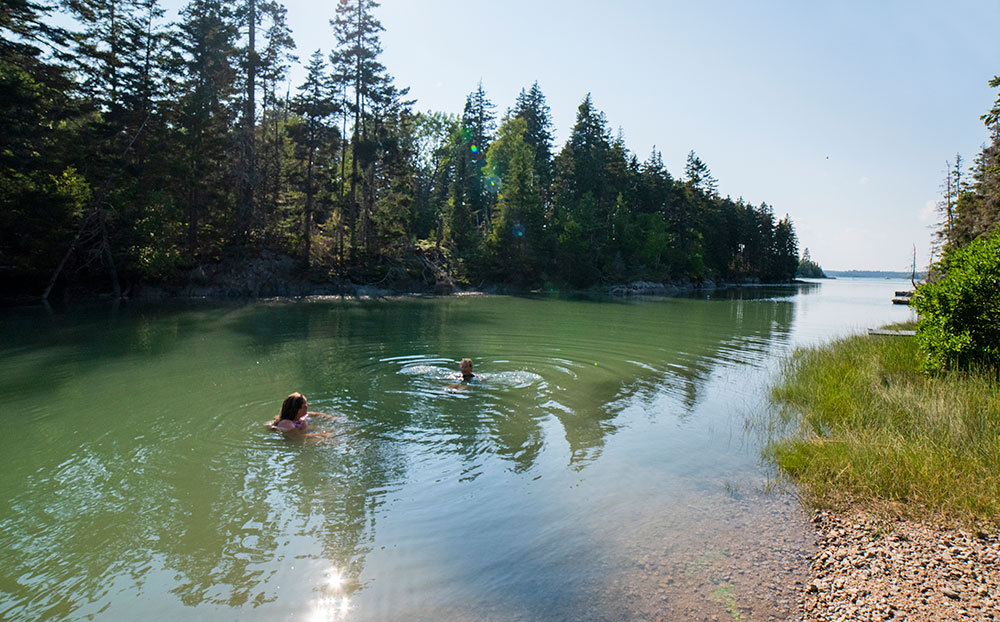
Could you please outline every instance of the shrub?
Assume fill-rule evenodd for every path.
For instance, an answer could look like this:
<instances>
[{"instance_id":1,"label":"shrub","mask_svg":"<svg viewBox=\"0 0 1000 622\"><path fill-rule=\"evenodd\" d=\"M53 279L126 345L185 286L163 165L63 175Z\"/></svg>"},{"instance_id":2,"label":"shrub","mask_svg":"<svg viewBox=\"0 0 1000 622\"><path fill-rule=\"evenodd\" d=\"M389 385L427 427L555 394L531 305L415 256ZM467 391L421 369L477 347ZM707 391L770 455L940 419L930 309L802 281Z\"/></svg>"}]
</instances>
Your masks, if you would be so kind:
<instances>
[{"instance_id":1,"label":"shrub","mask_svg":"<svg viewBox=\"0 0 1000 622\"><path fill-rule=\"evenodd\" d=\"M935 266L935 271L943 275L940 279L917 287L912 303L919 316L916 338L925 356L924 368L933 372L948 369L967 369L975 364L997 368L1000 358L1000 231L989 237L980 237L965 247L952 250Z\"/></svg>"}]
</instances>

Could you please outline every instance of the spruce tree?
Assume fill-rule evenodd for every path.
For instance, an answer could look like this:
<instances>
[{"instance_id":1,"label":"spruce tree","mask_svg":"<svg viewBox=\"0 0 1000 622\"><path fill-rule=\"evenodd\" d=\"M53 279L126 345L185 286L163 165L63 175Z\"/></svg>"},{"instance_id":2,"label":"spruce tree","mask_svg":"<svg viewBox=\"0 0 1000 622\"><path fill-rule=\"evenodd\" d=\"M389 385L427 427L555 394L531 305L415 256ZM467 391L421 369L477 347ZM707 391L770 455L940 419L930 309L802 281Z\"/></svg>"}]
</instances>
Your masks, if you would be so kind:
<instances>
[{"instance_id":1,"label":"spruce tree","mask_svg":"<svg viewBox=\"0 0 1000 622\"><path fill-rule=\"evenodd\" d=\"M487 247L496 272L493 278L527 284L537 281L535 273L538 267L538 251L544 232L544 218L538 181L535 171L535 150L527 141L527 121L518 117L509 117L501 124L498 134L487 155L487 173L491 191L496 194L497 202L487 243Z\"/></svg>"},{"instance_id":2,"label":"spruce tree","mask_svg":"<svg viewBox=\"0 0 1000 622\"><path fill-rule=\"evenodd\" d=\"M78 124L80 115L75 95L78 87L67 66L70 32L47 23L50 8L43 4L24 0L9 0L0 4L0 173L0 267L0 288L7 292L40 292L45 278L49 276L72 239L90 199L90 187L74 165L69 128Z\"/></svg>"},{"instance_id":3,"label":"spruce tree","mask_svg":"<svg viewBox=\"0 0 1000 622\"><path fill-rule=\"evenodd\" d=\"M486 157L496 127L495 106L487 97L480 80L476 90L467 96L462 116L464 164L462 182L465 186L463 194L467 207L482 237L490 229L492 198L487 190L483 169L486 163Z\"/></svg>"},{"instance_id":4,"label":"spruce tree","mask_svg":"<svg viewBox=\"0 0 1000 622\"><path fill-rule=\"evenodd\" d=\"M375 156L367 110L380 85L386 82L385 69L377 59L382 50L379 35L383 29L373 12L380 4L374 0L338 0L335 19L331 21L338 45L332 56L335 66L340 70L335 73L343 81L342 86L353 120L350 136L351 156L351 171L349 177L349 192L346 197L351 258L355 256L359 240L363 242L370 233L372 193L361 185L371 178L369 168ZM364 200L364 211L359 197Z\"/></svg>"},{"instance_id":5,"label":"spruce tree","mask_svg":"<svg viewBox=\"0 0 1000 622\"><path fill-rule=\"evenodd\" d=\"M508 116L524 119L526 126L524 140L533 150L533 167L538 180L538 186L543 192L547 192L552 180L552 123L550 110L536 80L527 92L523 88L517 97L514 107L508 112Z\"/></svg>"},{"instance_id":6,"label":"spruce tree","mask_svg":"<svg viewBox=\"0 0 1000 622\"><path fill-rule=\"evenodd\" d=\"M188 260L194 260L206 255L215 257L228 241L223 232L233 231L233 197L231 193L233 162L230 146L233 138L231 132L238 114L236 108L236 69L229 63L236 51L237 28L230 4L224 0L192 0L181 12L182 17L173 46L175 52L174 61L178 78L176 101L177 144L184 156L178 159L177 189L183 206ZM210 233L211 239L202 238Z\"/></svg>"},{"instance_id":7,"label":"spruce tree","mask_svg":"<svg viewBox=\"0 0 1000 622\"><path fill-rule=\"evenodd\" d=\"M311 260L311 247L313 223L315 218L317 197L322 186L321 180L332 177L332 169L335 165L334 155L336 151L337 131L332 121L337 109L336 103L330 93L331 86L321 50L317 50L311 57L306 80L299 88L299 93L293 104L293 110L302 121L293 127L292 138L296 145L296 155L304 170L301 180L301 191L306 198L302 216L303 257L308 266Z\"/></svg>"}]
</instances>

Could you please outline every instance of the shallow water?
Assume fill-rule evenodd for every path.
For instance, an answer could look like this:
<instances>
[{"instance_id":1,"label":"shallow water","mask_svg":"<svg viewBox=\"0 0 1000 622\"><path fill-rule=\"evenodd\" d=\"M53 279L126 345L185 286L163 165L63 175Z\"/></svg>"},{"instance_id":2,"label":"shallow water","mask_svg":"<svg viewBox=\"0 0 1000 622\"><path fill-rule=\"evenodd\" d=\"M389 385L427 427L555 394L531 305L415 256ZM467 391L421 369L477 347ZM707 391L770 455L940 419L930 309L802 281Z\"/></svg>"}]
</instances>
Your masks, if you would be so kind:
<instances>
[{"instance_id":1,"label":"shallow water","mask_svg":"<svg viewBox=\"0 0 1000 622\"><path fill-rule=\"evenodd\" d=\"M5 468L0 495L0 620L162 619L479 620L694 618L740 612L744 620L786 616L791 583L803 569L810 543L803 513L789 493L765 492L769 471L747 422L767 408L765 387L789 348L912 317L909 309L888 303L901 281L846 279L816 285L719 291L710 297L612 300L472 296L435 299L277 301L238 305L183 303L0 310L0 395L7 432L0 439ZM344 416L313 423L329 437L288 440L265 429L284 396L295 389L308 395L311 409ZM466 387L457 382L458 359L472 356L479 379Z\"/></svg>"}]
</instances>

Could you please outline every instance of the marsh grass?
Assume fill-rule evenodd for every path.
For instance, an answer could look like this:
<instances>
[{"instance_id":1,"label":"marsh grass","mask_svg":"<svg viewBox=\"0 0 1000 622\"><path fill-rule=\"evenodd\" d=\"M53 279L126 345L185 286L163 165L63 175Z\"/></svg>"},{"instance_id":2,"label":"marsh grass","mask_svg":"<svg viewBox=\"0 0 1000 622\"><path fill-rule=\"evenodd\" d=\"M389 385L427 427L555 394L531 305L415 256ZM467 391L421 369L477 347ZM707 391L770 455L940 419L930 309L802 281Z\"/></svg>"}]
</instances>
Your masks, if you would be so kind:
<instances>
[{"instance_id":1,"label":"marsh grass","mask_svg":"<svg viewBox=\"0 0 1000 622\"><path fill-rule=\"evenodd\" d=\"M854 336L820 347L800 349L787 361L771 396L778 405L778 420L768 422L771 440L765 451L783 471L801 485L807 500L819 507L862 506L865 510L965 522L1000 522L1000 393L994 370L930 375L919 372L921 356L913 337Z\"/></svg>"}]
</instances>

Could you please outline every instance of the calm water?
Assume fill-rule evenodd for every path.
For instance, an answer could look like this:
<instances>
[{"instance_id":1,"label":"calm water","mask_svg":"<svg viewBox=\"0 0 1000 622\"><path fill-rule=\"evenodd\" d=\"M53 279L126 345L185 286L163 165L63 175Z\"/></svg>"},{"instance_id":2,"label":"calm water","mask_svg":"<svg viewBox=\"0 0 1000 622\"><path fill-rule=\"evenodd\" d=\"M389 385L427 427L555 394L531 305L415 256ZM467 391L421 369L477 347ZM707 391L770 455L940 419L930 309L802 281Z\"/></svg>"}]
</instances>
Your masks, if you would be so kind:
<instances>
[{"instance_id":1,"label":"calm water","mask_svg":"<svg viewBox=\"0 0 1000 622\"><path fill-rule=\"evenodd\" d=\"M0 620L428 620L651 619L657 616L723 615L733 605L749 620L783 612L788 589L808 549L803 513L788 493L761 493L769 474L746 420L767 408L764 389L790 347L909 318L911 312L888 301L909 282L843 279L812 286L718 292L710 297L626 301L469 297L359 301L319 300L230 305L185 303L0 310L0 400L6 432L0 437L4 468L0 497ZM317 423L336 437L290 442L263 426L293 389L308 395L311 409L343 414L343 420ZM462 356L472 357L483 380L466 391L446 390Z\"/></svg>"}]
</instances>

